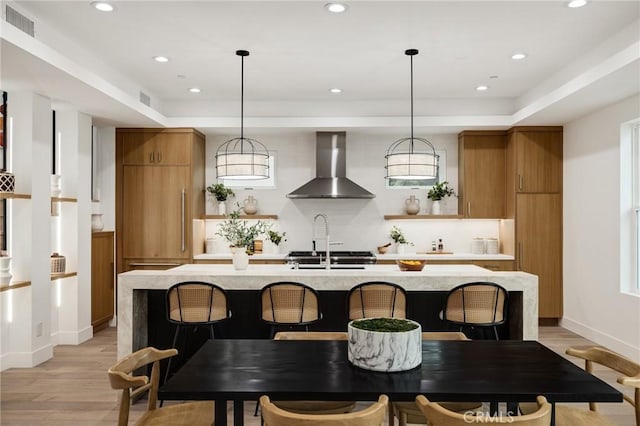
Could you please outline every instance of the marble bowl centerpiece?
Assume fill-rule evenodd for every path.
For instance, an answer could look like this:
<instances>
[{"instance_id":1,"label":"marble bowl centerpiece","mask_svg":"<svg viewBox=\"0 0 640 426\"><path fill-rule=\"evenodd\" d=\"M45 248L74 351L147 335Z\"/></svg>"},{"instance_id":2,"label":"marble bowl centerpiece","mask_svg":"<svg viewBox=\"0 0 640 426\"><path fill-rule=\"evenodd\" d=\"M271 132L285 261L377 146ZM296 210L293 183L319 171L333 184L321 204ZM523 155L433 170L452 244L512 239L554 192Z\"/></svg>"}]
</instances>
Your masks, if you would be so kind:
<instances>
[{"instance_id":1,"label":"marble bowl centerpiece","mask_svg":"<svg viewBox=\"0 0 640 426\"><path fill-rule=\"evenodd\" d=\"M385 372L394 372L410 370L420 365L422 361L422 340L420 324L412 320L384 318L368 318L364 319L351 321L348 325L348 359L353 365L367 370Z\"/></svg>"}]
</instances>

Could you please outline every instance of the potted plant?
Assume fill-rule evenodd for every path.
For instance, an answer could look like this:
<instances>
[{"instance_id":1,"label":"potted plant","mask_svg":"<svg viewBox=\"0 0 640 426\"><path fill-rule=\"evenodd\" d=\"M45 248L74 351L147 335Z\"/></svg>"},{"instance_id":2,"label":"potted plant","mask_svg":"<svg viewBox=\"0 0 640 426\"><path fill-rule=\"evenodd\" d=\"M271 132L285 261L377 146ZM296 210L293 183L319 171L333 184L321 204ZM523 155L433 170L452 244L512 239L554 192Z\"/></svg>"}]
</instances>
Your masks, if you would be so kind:
<instances>
[{"instance_id":1,"label":"potted plant","mask_svg":"<svg viewBox=\"0 0 640 426\"><path fill-rule=\"evenodd\" d=\"M228 188L222 183L218 183L208 186L206 189L208 193L215 197L218 202L219 214L224 216L226 213L226 201L228 197L236 195L235 194L232 189Z\"/></svg>"},{"instance_id":2,"label":"potted plant","mask_svg":"<svg viewBox=\"0 0 640 426\"><path fill-rule=\"evenodd\" d=\"M267 235L268 240L274 245L276 255L279 251L279 246L283 241L287 241L286 236L286 232L280 233L277 231L272 230L268 230Z\"/></svg>"},{"instance_id":3,"label":"potted plant","mask_svg":"<svg viewBox=\"0 0 640 426\"><path fill-rule=\"evenodd\" d=\"M436 215L440 214L440 201L446 197L451 196L457 196L455 190L449 186L448 180L441 182L436 182L429 190L427 196L428 199L432 200L432 214Z\"/></svg>"},{"instance_id":4,"label":"potted plant","mask_svg":"<svg viewBox=\"0 0 640 426\"><path fill-rule=\"evenodd\" d=\"M239 270L246 269L248 265L248 254L247 250L251 245L257 236L266 232L268 227L265 223L259 220L250 226L246 220L240 220L240 207L238 204L238 209L234 210L228 215L226 220L221 223L216 235L220 236L227 240L235 250L233 254L233 263L235 268Z\"/></svg>"},{"instance_id":5,"label":"potted plant","mask_svg":"<svg viewBox=\"0 0 640 426\"><path fill-rule=\"evenodd\" d=\"M413 243L409 242L404 235L402 230L400 230L397 226L393 226L390 232L390 236L397 245L397 253L401 254L405 253L407 245L413 245Z\"/></svg>"},{"instance_id":6,"label":"potted plant","mask_svg":"<svg viewBox=\"0 0 640 426\"><path fill-rule=\"evenodd\" d=\"M351 321L348 325L349 342L348 347L348 359L354 365L361 368L374 371L391 372L411 370L422 363L422 332L420 324L412 320L392 318L368 318L364 319Z\"/></svg>"}]
</instances>

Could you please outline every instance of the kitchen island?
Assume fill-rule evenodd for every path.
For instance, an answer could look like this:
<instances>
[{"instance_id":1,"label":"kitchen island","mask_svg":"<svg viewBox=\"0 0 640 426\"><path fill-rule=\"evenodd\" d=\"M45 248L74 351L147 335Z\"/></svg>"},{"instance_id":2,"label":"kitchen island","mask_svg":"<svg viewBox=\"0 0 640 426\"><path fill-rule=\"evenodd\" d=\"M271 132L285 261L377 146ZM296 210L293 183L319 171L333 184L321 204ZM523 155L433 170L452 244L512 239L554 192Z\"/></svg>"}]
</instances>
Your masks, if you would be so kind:
<instances>
[{"instance_id":1,"label":"kitchen island","mask_svg":"<svg viewBox=\"0 0 640 426\"><path fill-rule=\"evenodd\" d=\"M164 310L163 297L164 291L174 284L186 280L205 281L215 283L229 292L233 318L239 320L247 319L259 322L257 296L261 288L270 283L280 281L295 281L304 283L319 291L321 296L327 295L326 303L321 304L325 318L330 317L329 311L341 312L346 310L346 292L361 282L380 280L396 283L408 291L407 316L422 323L425 331L432 330L440 312L432 305L423 304L430 295L439 295L440 301L447 291L460 284L477 281L492 281L508 289L510 295L508 333L510 339L538 340L538 301L537 276L517 271L493 271L472 265L427 265L421 272L401 272L396 265L357 265L358 269L292 269L291 265L278 265L256 264L243 271L237 271L230 265L189 264L163 271L129 271L118 276L118 358L122 357L142 347L156 343L150 337L150 314L153 318L152 323L157 325L157 312ZM421 321L421 315L428 315L429 320ZM170 335L169 330L164 330L158 334ZM233 304L233 297L238 297L237 303ZM154 318L151 310L157 311Z\"/></svg>"}]
</instances>

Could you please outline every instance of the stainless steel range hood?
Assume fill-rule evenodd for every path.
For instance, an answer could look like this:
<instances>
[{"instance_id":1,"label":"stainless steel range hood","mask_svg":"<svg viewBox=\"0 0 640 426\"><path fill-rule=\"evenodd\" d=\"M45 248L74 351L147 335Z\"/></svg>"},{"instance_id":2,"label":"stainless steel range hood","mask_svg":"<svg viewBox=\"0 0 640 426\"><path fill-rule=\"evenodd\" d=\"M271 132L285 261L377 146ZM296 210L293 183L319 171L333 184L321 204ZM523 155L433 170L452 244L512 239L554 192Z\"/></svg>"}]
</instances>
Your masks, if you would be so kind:
<instances>
[{"instance_id":1,"label":"stainless steel range hood","mask_svg":"<svg viewBox=\"0 0 640 426\"><path fill-rule=\"evenodd\" d=\"M376 196L346 177L346 132L316 132L316 177L287 195L288 198L373 198Z\"/></svg>"}]
</instances>

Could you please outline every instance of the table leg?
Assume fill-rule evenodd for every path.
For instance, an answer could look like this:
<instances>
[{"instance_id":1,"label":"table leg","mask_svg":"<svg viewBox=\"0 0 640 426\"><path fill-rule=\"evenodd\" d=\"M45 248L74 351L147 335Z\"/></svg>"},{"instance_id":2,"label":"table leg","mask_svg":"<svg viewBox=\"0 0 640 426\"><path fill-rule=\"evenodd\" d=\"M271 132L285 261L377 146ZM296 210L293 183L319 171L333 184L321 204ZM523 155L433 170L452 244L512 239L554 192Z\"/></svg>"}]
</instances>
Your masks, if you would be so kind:
<instances>
[{"instance_id":1,"label":"table leg","mask_svg":"<svg viewBox=\"0 0 640 426\"><path fill-rule=\"evenodd\" d=\"M499 403L498 401L490 401L490 406L489 411L491 416L496 416L498 415Z\"/></svg>"},{"instance_id":2,"label":"table leg","mask_svg":"<svg viewBox=\"0 0 640 426\"><path fill-rule=\"evenodd\" d=\"M555 402L552 402L551 405L551 419L550 426L555 426L555 412L556 407Z\"/></svg>"},{"instance_id":3,"label":"table leg","mask_svg":"<svg viewBox=\"0 0 640 426\"><path fill-rule=\"evenodd\" d=\"M234 416L234 420L233 422L234 426L243 426L244 424L244 415L243 400L234 400L233 403Z\"/></svg>"},{"instance_id":4,"label":"table leg","mask_svg":"<svg viewBox=\"0 0 640 426\"><path fill-rule=\"evenodd\" d=\"M216 425L227 425L227 400L215 400L214 420Z\"/></svg>"}]
</instances>

